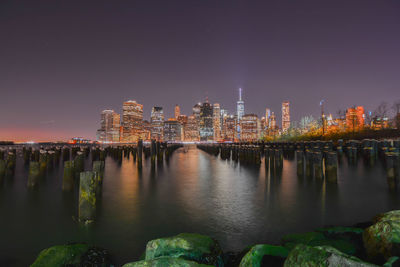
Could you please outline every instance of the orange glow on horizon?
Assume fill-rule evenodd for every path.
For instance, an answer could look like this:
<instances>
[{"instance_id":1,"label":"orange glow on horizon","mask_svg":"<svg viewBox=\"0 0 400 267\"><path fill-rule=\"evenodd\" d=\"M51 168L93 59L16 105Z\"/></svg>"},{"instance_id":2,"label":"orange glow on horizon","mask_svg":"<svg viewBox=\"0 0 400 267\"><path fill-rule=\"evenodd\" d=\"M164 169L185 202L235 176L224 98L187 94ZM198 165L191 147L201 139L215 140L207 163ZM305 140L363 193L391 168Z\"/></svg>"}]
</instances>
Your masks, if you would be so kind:
<instances>
[{"instance_id":1,"label":"orange glow on horizon","mask_svg":"<svg viewBox=\"0 0 400 267\"><path fill-rule=\"evenodd\" d=\"M89 139L94 139L91 137L87 137L74 131L68 131L53 129L48 129L24 128L0 128L0 141L29 142L27 141L41 142L53 141L51 142L59 141L67 141L73 137L80 136Z\"/></svg>"}]
</instances>

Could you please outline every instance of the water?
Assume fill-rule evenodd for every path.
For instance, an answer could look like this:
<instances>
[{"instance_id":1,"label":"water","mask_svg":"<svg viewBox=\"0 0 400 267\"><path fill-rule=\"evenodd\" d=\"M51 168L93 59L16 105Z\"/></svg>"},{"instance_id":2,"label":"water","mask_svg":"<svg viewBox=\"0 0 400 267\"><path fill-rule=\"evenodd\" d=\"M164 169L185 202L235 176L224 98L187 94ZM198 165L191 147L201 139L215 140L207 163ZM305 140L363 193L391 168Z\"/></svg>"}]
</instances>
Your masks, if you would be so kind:
<instances>
[{"instance_id":1,"label":"water","mask_svg":"<svg viewBox=\"0 0 400 267\"><path fill-rule=\"evenodd\" d=\"M62 166L49 172L36 190L26 188L27 172L20 157L14 179L6 179L0 190L0 266L26 266L32 263L41 250L53 245L71 242L87 242L108 249L118 265L137 260L144 251L147 241L155 238L174 235L183 232L195 232L209 235L220 241L224 251L238 251L249 245L257 243L278 243L283 234L312 230L326 225L349 225L370 220L377 213L400 208L400 196L389 189L383 168L379 165L372 168L364 167L361 161L355 166L348 166L345 160L341 163L337 185L328 184L309 178L297 178L295 161L285 160L282 177L275 177L265 170L264 163L259 167L245 167L231 161L224 161L190 146L186 154L183 148L176 150L168 163L151 170L149 161L145 162L141 174L131 160L124 159L121 165L108 157L106 163L102 197L95 224L87 228L76 223L78 193L62 193Z\"/></svg>"}]
</instances>

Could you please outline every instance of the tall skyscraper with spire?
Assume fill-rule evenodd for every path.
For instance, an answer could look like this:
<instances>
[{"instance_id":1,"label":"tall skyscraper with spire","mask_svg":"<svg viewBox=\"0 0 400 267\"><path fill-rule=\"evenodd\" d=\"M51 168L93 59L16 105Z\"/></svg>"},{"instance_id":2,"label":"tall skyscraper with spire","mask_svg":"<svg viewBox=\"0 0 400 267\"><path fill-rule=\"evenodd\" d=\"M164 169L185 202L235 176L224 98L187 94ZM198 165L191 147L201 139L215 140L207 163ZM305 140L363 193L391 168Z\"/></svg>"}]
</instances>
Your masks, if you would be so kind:
<instances>
[{"instance_id":1,"label":"tall skyscraper with spire","mask_svg":"<svg viewBox=\"0 0 400 267\"><path fill-rule=\"evenodd\" d=\"M242 99L242 88L239 88L239 100L237 102L237 117L238 121L240 121L244 114L244 101Z\"/></svg>"}]
</instances>

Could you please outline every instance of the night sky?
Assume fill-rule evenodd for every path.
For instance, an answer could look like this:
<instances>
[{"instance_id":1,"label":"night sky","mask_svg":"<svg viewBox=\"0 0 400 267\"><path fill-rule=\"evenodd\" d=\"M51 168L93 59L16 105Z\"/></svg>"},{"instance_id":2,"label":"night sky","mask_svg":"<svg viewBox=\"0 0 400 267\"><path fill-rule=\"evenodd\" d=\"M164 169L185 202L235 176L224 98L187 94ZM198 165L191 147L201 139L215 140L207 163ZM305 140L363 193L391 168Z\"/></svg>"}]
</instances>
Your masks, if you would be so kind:
<instances>
[{"instance_id":1,"label":"night sky","mask_svg":"<svg viewBox=\"0 0 400 267\"><path fill-rule=\"evenodd\" d=\"M337 110L356 105L364 105L367 110L372 110L383 101L391 103L400 98L400 1L396 0L275 1L160 0L124 1L1 1L0 8L0 140L58 140L78 136L94 139L100 120L100 112L104 109L113 109L121 113L122 101L132 99L144 104L144 118L149 119L152 106L163 106L167 116L172 116L175 103L181 105L182 113L189 114L193 105L208 96L212 103L217 102L234 113L239 87L243 88L245 112L263 115L267 106L276 113L280 121L282 100L290 100L292 120L297 120L306 115L318 116L320 99L325 99L327 111L336 114Z\"/></svg>"}]
</instances>

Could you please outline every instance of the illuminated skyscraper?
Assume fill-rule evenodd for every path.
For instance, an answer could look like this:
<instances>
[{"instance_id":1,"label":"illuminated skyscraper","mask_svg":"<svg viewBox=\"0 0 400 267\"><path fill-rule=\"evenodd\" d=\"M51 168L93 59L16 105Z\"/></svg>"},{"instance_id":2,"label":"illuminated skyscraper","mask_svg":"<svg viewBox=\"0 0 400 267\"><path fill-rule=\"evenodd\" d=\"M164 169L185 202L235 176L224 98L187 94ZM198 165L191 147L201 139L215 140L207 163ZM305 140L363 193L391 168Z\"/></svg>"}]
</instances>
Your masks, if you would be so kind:
<instances>
[{"instance_id":1,"label":"illuminated skyscraper","mask_svg":"<svg viewBox=\"0 0 400 267\"><path fill-rule=\"evenodd\" d=\"M143 105L139 104L136 101L130 100L123 103L123 120L122 118L123 136L122 141L127 142L137 142L141 137L143 130Z\"/></svg>"},{"instance_id":2,"label":"illuminated skyscraper","mask_svg":"<svg viewBox=\"0 0 400 267\"><path fill-rule=\"evenodd\" d=\"M220 105L217 103L216 102L213 106L213 124L214 136L214 140L216 141L221 139L221 114Z\"/></svg>"},{"instance_id":3,"label":"illuminated skyscraper","mask_svg":"<svg viewBox=\"0 0 400 267\"><path fill-rule=\"evenodd\" d=\"M174 110L175 118L175 119L179 119L178 118L180 115L180 109L179 105L176 104L175 107L175 112Z\"/></svg>"},{"instance_id":4,"label":"illuminated skyscraper","mask_svg":"<svg viewBox=\"0 0 400 267\"><path fill-rule=\"evenodd\" d=\"M163 138L164 116L163 109L162 107L161 107L153 107L151 113L151 122L150 120L151 126L151 139L155 139L159 141L164 139Z\"/></svg>"},{"instance_id":5,"label":"illuminated skyscraper","mask_svg":"<svg viewBox=\"0 0 400 267\"><path fill-rule=\"evenodd\" d=\"M286 101L282 103L282 131L285 132L290 128L290 114L289 103L290 102Z\"/></svg>"},{"instance_id":6,"label":"illuminated skyscraper","mask_svg":"<svg viewBox=\"0 0 400 267\"><path fill-rule=\"evenodd\" d=\"M199 125L197 120L194 115L190 115L192 116L189 116L187 122L184 126L184 139L185 141L189 141L196 142L200 140L199 131Z\"/></svg>"},{"instance_id":7,"label":"illuminated skyscraper","mask_svg":"<svg viewBox=\"0 0 400 267\"><path fill-rule=\"evenodd\" d=\"M223 132L223 138L228 141L235 141L236 137L237 121L235 116L233 115L228 115L224 117Z\"/></svg>"},{"instance_id":8,"label":"illuminated skyscraper","mask_svg":"<svg viewBox=\"0 0 400 267\"><path fill-rule=\"evenodd\" d=\"M213 130L213 106L209 103L207 98L207 100L202 105L200 111L200 140L203 141L208 141L213 140L214 131Z\"/></svg>"},{"instance_id":9,"label":"illuminated skyscraper","mask_svg":"<svg viewBox=\"0 0 400 267\"><path fill-rule=\"evenodd\" d=\"M120 126L120 115L112 110L103 110L101 114L101 124L100 128L97 132L97 140L104 142L119 142L120 138L119 130Z\"/></svg>"},{"instance_id":10,"label":"illuminated skyscraper","mask_svg":"<svg viewBox=\"0 0 400 267\"><path fill-rule=\"evenodd\" d=\"M274 113L275 112L272 112L269 119L269 129L274 130L276 130L277 127L276 122L276 117Z\"/></svg>"},{"instance_id":11,"label":"illuminated skyscraper","mask_svg":"<svg viewBox=\"0 0 400 267\"><path fill-rule=\"evenodd\" d=\"M178 142L182 141L182 127L181 123L174 119L169 119L169 120L164 122L164 141L171 142Z\"/></svg>"},{"instance_id":12,"label":"illuminated skyscraper","mask_svg":"<svg viewBox=\"0 0 400 267\"><path fill-rule=\"evenodd\" d=\"M352 131L361 129L364 127L365 121L365 116L364 107L360 106L356 107L347 109L346 114L346 127L348 130L352 130Z\"/></svg>"},{"instance_id":13,"label":"illuminated skyscraper","mask_svg":"<svg viewBox=\"0 0 400 267\"><path fill-rule=\"evenodd\" d=\"M239 88L239 101L237 101L237 118L239 122L244 114L244 101L242 99L242 88Z\"/></svg>"},{"instance_id":14,"label":"illuminated skyscraper","mask_svg":"<svg viewBox=\"0 0 400 267\"><path fill-rule=\"evenodd\" d=\"M241 136L240 140L243 141L257 141L260 137L260 122L257 115L255 114L247 114L243 116L241 122L240 120L241 130Z\"/></svg>"},{"instance_id":15,"label":"illuminated skyscraper","mask_svg":"<svg viewBox=\"0 0 400 267\"><path fill-rule=\"evenodd\" d=\"M195 104L192 110L193 110L193 114L198 122L200 122L200 117L201 107L201 103L196 103L198 104Z\"/></svg>"},{"instance_id":16,"label":"illuminated skyscraper","mask_svg":"<svg viewBox=\"0 0 400 267\"><path fill-rule=\"evenodd\" d=\"M271 112L269 108L266 108L265 119L265 126L268 127L269 121L270 115L271 117Z\"/></svg>"},{"instance_id":17,"label":"illuminated skyscraper","mask_svg":"<svg viewBox=\"0 0 400 267\"><path fill-rule=\"evenodd\" d=\"M186 115L179 115L177 119L182 125L183 126L187 123L188 119L188 116Z\"/></svg>"}]
</instances>

